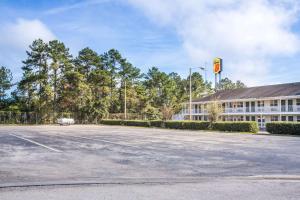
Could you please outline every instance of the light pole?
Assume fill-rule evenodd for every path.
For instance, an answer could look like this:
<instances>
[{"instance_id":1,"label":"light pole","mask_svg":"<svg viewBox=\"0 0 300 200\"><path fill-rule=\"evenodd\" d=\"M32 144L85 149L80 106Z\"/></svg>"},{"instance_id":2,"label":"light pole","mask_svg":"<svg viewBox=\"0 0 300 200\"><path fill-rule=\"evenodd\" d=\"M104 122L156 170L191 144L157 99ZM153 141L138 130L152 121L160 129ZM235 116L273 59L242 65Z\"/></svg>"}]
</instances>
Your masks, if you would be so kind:
<instances>
[{"instance_id":1,"label":"light pole","mask_svg":"<svg viewBox=\"0 0 300 200\"><path fill-rule=\"evenodd\" d=\"M189 120L192 120L192 69L194 69L198 68L205 72L205 91L206 89L206 66L202 67L197 67L191 68L190 66L189 71L189 79L190 77L189 82Z\"/></svg>"},{"instance_id":2,"label":"light pole","mask_svg":"<svg viewBox=\"0 0 300 200\"><path fill-rule=\"evenodd\" d=\"M126 98L127 94L126 93L126 79L124 79L124 118L126 121L127 117L127 113Z\"/></svg>"}]
</instances>

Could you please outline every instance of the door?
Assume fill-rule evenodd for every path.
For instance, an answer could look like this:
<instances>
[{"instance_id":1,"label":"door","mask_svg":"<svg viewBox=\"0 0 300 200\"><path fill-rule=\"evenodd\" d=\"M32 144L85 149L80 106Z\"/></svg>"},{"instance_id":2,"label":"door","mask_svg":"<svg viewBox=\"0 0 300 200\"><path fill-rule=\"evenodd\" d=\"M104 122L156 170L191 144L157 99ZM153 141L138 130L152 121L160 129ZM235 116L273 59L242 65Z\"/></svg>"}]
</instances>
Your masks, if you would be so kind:
<instances>
[{"instance_id":1,"label":"door","mask_svg":"<svg viewBox=\"0 0 300 200\"><path fill-rule=\"evenodd\" d=\"M266 126L264 125L266 125L265 121L265 117L263 117L259 116L258 119L258 124L260 128L265 128Z\"/></svg>"},{"instance_id":2,"label":"door","mask_svg":"<svg viewBox=\"0 0 300 200\"><path fill-rule=\"evenodd\" d=\"M251 112L255 112L255 102L251 102Z\"/></svg>"},{"instance_id":3,"label":"door","mask_svg":"<svg viewBox=\"0 0 300 200\"><path fill-rule=\"evenodd\" d=\"M281 112L286 112L286 101L285 100L281 100Z\"/></svg>"},{"instance_id":4,"label":"door","mask_svg":"<svg viewBox=\"0 0 300 200\"><path fill-rule=\"evenodd\" d=\"M293 112L293 100L288 100L288 112Z\"/></svg>"},{"instance_id":5,"label":"door","mask_svg":"<svg viewBox=\"0 0 300 200\"><path fill-rule=\"evenodd\" d=\"M250 112L250 103L248 102L246 102L246 112Z\"/></svg>"}]
</instances>

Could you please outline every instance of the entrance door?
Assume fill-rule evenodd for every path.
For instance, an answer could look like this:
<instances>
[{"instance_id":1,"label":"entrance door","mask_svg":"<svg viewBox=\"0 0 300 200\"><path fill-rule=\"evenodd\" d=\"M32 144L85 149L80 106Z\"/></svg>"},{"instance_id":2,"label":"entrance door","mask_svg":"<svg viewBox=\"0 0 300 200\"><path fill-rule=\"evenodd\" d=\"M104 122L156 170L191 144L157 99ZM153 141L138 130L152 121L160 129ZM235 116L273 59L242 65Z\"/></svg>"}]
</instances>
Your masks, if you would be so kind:
<instances>
[{"instance_id":1,"label":"entrance door","mask_svg":"<svg viewBox=\"0 0 300 200\"><path fill-rule=\"evenodd\" d=\"M265 117L262 117L261 119L260 115L257 119L258 120L258 124L260 128L265 128L266 126L264 125L266 125L265 121Z\"/></svg>"}]
</instances>

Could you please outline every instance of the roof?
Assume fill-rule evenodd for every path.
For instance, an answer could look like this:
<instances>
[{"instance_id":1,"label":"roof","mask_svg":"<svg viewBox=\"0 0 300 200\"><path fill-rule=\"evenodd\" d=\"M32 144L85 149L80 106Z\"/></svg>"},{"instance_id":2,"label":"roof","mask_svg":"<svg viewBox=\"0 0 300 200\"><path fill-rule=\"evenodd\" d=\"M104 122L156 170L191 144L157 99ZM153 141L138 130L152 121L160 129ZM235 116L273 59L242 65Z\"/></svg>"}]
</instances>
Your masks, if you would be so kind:
<instances>
[{"instance_id":1,"label":"roof","mask_svg":"<svg viewBox=\"0 0 300 200\"><path fill-rule=\"evenodd\" d=\"M290 83L274 85L260 86L256 87L242 88L230 90L225 90L219 91L212 95L206 97L195 99L194 98L193 102L202 102L216 100L214 99L220 100L224 100L245 99L258 99L272 97L294 96L300 95L300 82L295 82L297 83Z\"/></svg>"}]
</instances>

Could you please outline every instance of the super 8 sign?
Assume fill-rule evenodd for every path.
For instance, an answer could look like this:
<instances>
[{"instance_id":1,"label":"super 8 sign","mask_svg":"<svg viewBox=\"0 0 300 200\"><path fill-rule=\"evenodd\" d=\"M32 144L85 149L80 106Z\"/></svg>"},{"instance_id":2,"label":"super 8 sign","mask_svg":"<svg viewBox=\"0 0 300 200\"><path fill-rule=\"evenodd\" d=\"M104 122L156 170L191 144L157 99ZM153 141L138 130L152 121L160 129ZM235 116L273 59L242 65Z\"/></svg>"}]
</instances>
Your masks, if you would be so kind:
<instances>
[{"instance_id":1,"label":"super 8 sign","mask_svg":"<svg viewBox=\"0 0 300 200\"><path fill-rule=\"evenodd\" d=\"M222 59L220 58L215 58L213 62L213 72L216 74L220 73L222 70Z\"/></svg>"}]
</instances>

